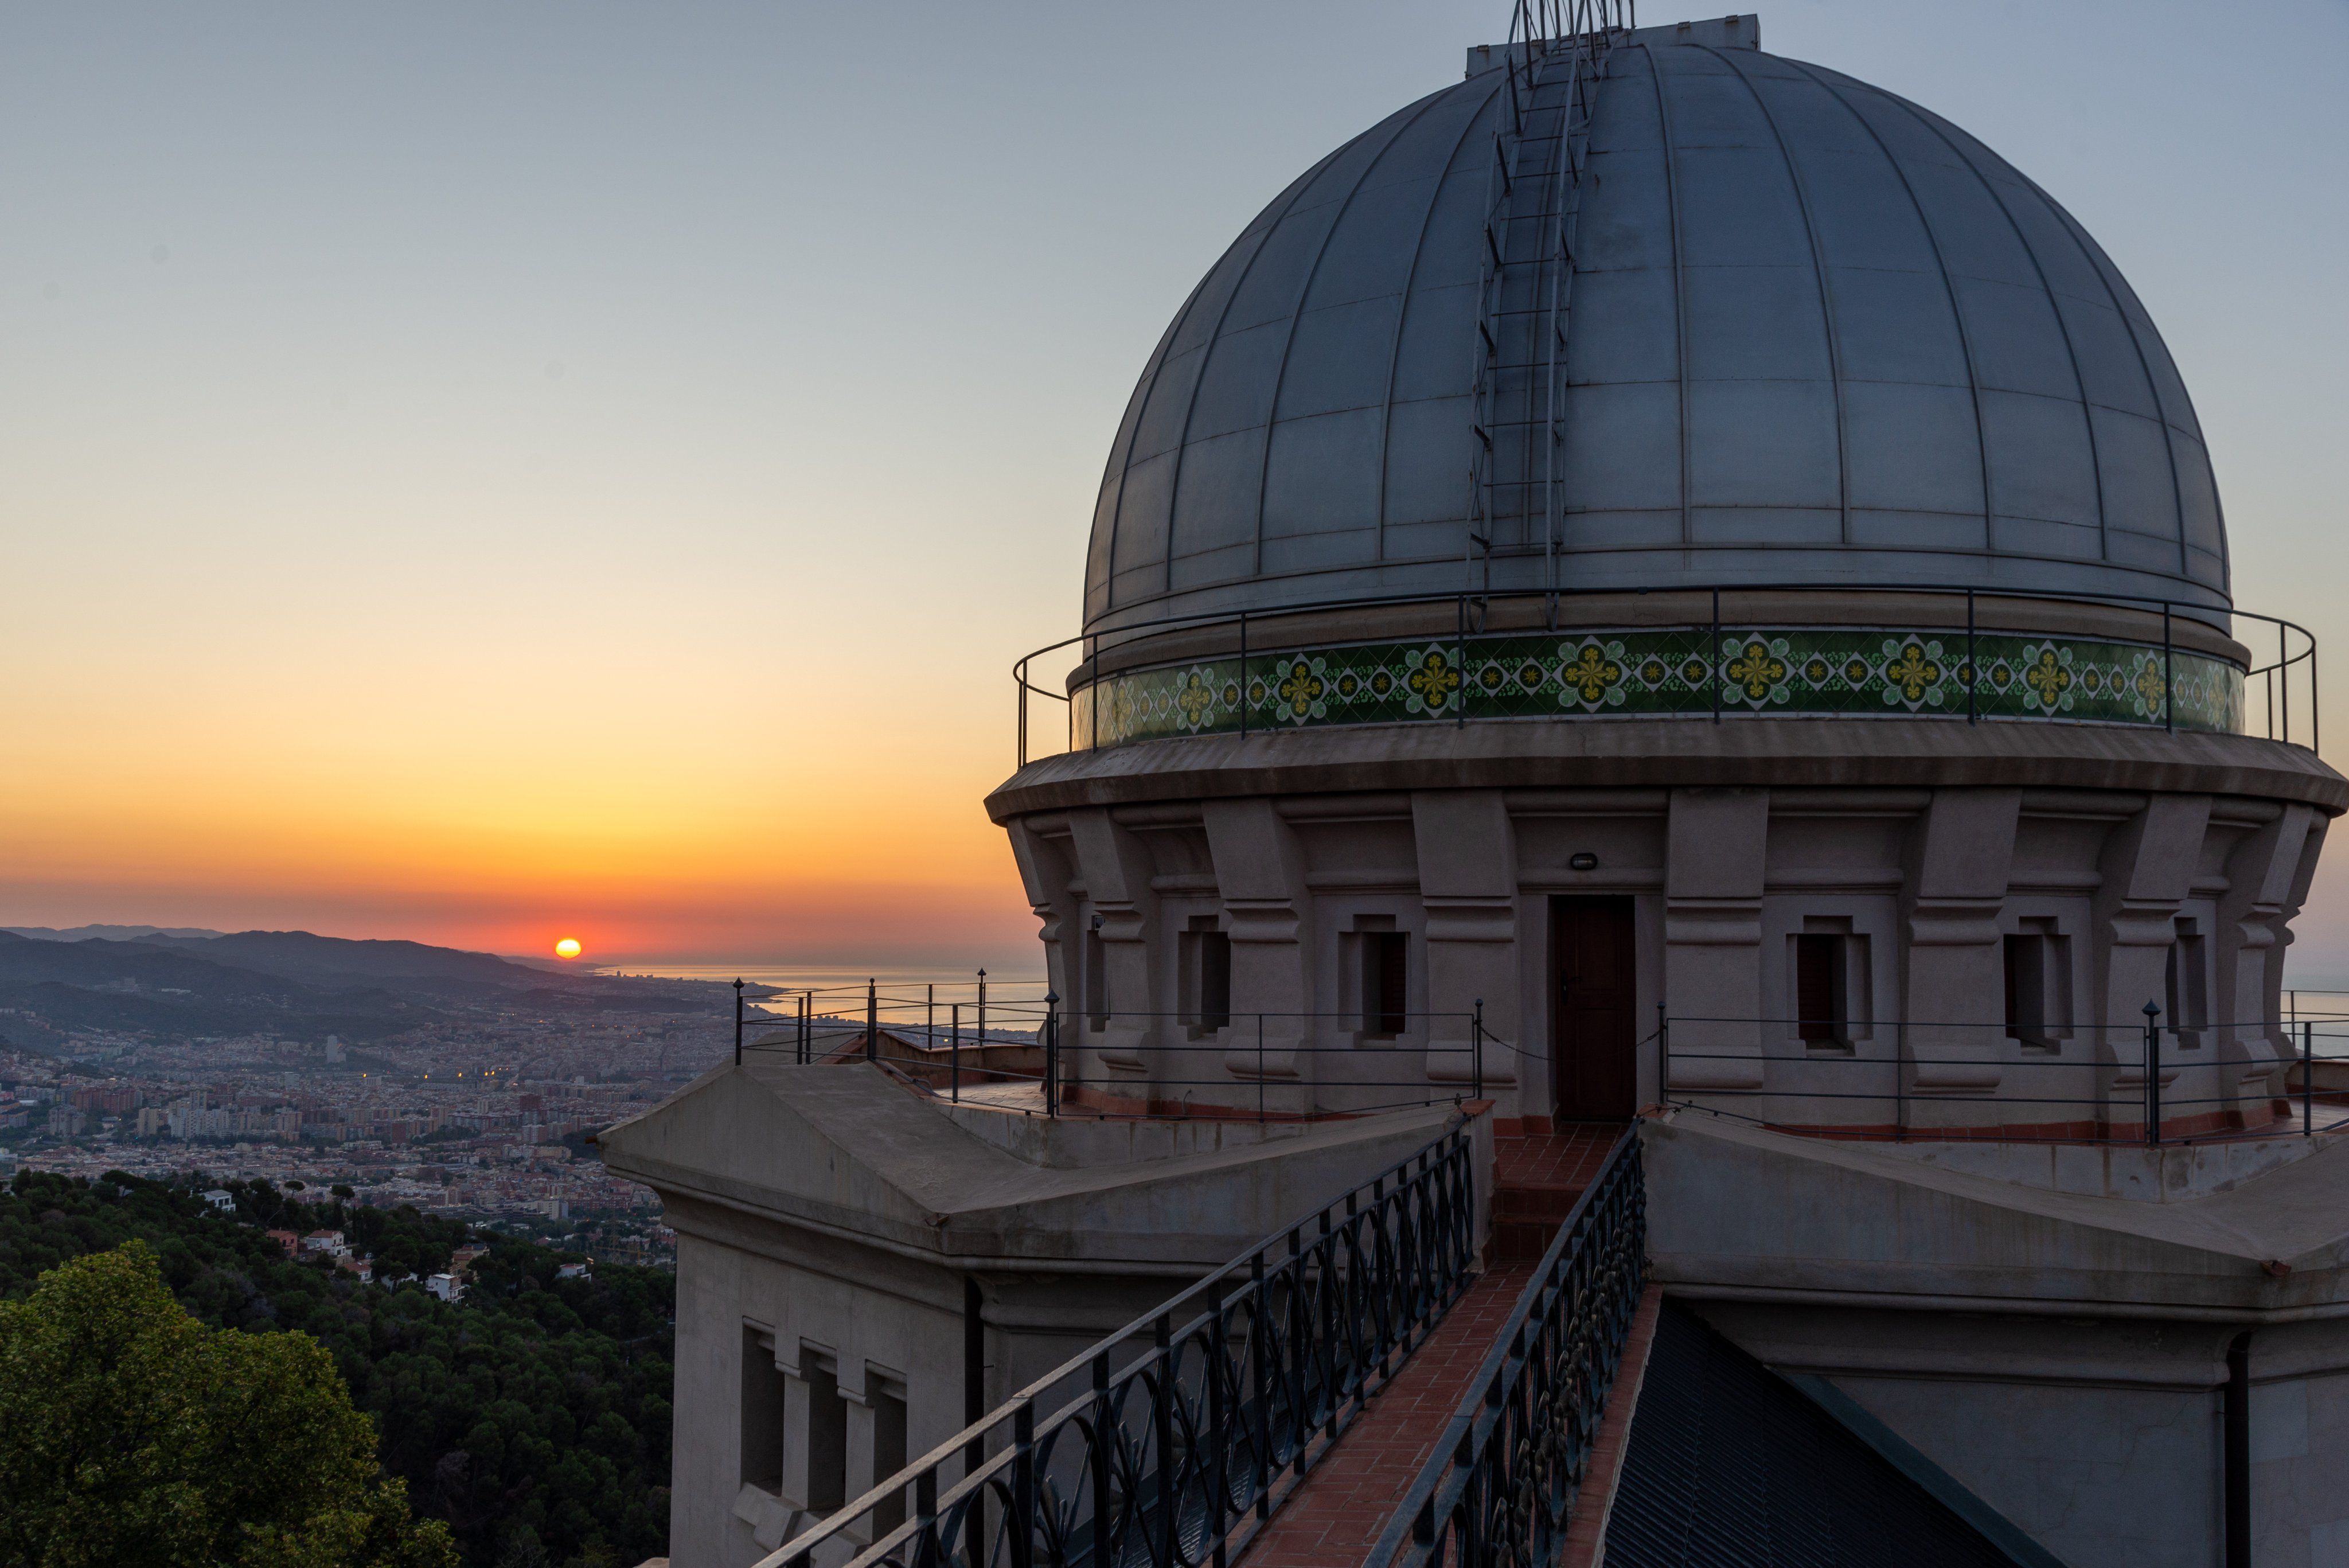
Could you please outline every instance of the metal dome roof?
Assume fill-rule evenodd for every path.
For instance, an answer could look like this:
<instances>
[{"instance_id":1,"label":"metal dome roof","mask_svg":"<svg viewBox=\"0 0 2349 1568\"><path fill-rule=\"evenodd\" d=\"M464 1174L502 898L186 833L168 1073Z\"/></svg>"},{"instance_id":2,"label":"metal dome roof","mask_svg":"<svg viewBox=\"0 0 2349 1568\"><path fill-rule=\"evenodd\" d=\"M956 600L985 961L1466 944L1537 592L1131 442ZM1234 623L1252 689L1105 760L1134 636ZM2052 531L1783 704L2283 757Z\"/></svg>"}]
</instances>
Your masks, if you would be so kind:
<instances>
[{"instance_id":1,"label":"metal dome roof","mask_svg":"<svg viewBox=\"0 0 2349 1568\"><path fill-rule=\"evenodd\" d=\"M2068 213L1979 140L1907 100L1832 71L1759 51L1747 18L1618 34L1592 89L1555 421L1538 373L1479 393L1480 321L1537 331L1538 309L1486 310L1487 233L1497 134L1513 126L1506 70L1487 69L1401 110L1320 161L1259 213L1191 294L1150 358L1116 434L1095 515L1087 569L1086 624L1096 629L1176 614L1269 609L1345 597L1510 588L1666 587L1741 582L2013 587L2227 605L2227 550L2212 471L2185 387L2147 313L2110 260ZM1552 431L1556 482L1531 501L1544 429ZM1490 489L1472 479L1481 441L1499 431Z\"/></svg>"}]
</instances>

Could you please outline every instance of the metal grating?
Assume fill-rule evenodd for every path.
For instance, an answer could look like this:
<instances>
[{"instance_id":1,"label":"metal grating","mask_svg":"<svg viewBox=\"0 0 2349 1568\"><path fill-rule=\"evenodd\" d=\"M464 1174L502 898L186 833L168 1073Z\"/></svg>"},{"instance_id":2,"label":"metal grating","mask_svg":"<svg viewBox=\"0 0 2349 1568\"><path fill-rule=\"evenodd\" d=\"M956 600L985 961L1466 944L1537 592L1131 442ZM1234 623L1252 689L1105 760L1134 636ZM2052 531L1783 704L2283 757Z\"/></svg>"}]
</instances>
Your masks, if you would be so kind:
<instances>
[{"instance_id":1,"label":"metal grating","mask_svg":"<svg viewBox=\"0 0 2349 1568\"><path fill-rule=\"evenodd\" d=\"M1668 1303L1662 1310L1640 1395L1605 1542L1607 1568L1676 1568L1733 1564L1740 1568L2060 1568L2055 1560L1971 1497L1964 1501L2013 1543L2004 1544L1962 1516L1818 1404L1683 1309Z\"/></svg>"}]
</instances>

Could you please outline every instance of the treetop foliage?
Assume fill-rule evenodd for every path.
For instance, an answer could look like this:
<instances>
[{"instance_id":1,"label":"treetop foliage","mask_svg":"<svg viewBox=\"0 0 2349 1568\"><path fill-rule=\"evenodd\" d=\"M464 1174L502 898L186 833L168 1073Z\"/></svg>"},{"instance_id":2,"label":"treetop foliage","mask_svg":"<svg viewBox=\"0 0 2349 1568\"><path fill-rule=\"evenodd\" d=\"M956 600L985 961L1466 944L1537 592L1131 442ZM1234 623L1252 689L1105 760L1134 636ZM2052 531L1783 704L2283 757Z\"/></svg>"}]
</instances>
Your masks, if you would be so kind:
<instances>
[{"instance_id":1,"label":"treetop foliage","mask_svg":"<svg viewBox=\"0 0 2349 1568\"><path fill-rule=\"evenodd\" d=\"M374 1425L356 1408L331 1360L315 1340L299 1334L247 1334L208 1327L191 1317L163 1285L154 1251L135 1239L112 1251L84 1255L45 1275L26 1301L0 1303L0 1563L57 1568L454 1568L456 1554L444 1524L411 1522L404 1483L378 1470Z\"/></svg>"},{"instance_id":2,"label":"treetop foliage","mask_svg":"<svg viewBox=\"0 0 2349 1568\"><path fill-rule=\"evenodd\" d=\"M446 1523L468 1568L622 1568L666 1552L675 1280L665 1272L598 1263L592 1278L557 1279L565 1253L408 1209L373 1210L262 1181L222 1183L237 1204L233 1214L212 1211L198 1196L202 1185L157 1183L113 1172L94 1182L25 1171L0 1193L0 1300L30 1297L41 1273L136 1239L146 1243L160 1283L201 1324L265 1342L293 1329L308 1337L347 1384L351 1404L374 1420L382 1470L404 1482L416 1512ZM440 1303L414 1282L368 1286L322 1260L289 1258L267 1231L342 1230L354 1250L374 1254L381 1275L445 1272L456 1246L486 1243L460 1303Z\"/></svg>"}]
</instances>

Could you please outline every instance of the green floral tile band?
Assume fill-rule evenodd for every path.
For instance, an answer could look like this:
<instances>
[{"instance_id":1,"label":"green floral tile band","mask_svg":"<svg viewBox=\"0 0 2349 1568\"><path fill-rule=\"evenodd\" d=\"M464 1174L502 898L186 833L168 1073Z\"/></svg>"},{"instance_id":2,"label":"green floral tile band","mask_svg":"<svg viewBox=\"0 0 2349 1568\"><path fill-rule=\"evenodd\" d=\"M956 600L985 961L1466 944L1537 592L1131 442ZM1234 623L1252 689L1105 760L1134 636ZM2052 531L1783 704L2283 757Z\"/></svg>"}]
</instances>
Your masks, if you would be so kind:
<instances>
[{"instance_id":1,"label":"green floral tile band","mask_svg":"<svg viewBox=\"0 0 2349 1568\"><path fill-rule=\"evenodd\" d=\"M1071 732L1076 748L1188 734L1350 724L1578 715L1711 714L1717 701L1723 714L1967 716L1965 637L1854 628L1762 628L1714 634L1700 629L1491 636L1307 649L1234 657L1122 673L1075 693ZM1980 717L2162 725L2168 703L2176 729L2232 732L2242 727L2243 672L2230 662L2178 649L2166 657L2158 646L1982 633L1975 639L1974 711Z\"/></svg>"}]
</instances>

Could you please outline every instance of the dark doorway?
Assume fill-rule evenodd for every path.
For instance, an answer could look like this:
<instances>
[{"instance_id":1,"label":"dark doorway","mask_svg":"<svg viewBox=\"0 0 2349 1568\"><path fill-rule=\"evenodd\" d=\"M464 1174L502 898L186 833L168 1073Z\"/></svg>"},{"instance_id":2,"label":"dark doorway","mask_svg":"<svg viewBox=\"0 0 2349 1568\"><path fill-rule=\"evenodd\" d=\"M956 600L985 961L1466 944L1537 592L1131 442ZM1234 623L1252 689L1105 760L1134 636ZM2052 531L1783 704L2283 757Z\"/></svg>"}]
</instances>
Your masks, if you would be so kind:
<instances>
[{"instance_id":1,"label":"dark doorway","mask_svg":"<svg viewBox=\"0 0 2349 1568\"><path fill-rule=\"evenodd\" d=\"M1557 1116L1563 1120L1628 1119L1637 1113L1636 950L1632 899L1628 897L1560 897L1552 900L1553 957L1553 1075L1557 1089Z\"/></svg>"}]
</instances>

